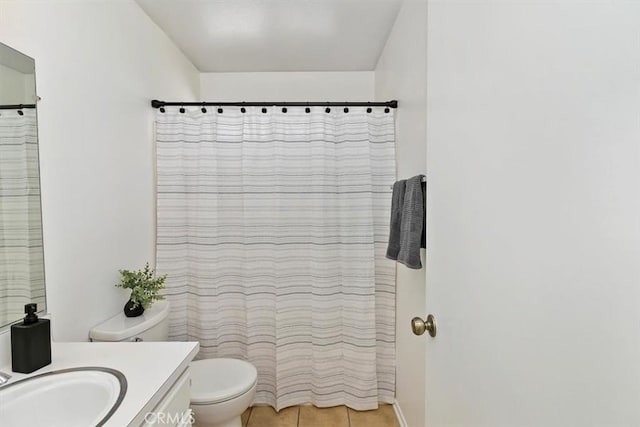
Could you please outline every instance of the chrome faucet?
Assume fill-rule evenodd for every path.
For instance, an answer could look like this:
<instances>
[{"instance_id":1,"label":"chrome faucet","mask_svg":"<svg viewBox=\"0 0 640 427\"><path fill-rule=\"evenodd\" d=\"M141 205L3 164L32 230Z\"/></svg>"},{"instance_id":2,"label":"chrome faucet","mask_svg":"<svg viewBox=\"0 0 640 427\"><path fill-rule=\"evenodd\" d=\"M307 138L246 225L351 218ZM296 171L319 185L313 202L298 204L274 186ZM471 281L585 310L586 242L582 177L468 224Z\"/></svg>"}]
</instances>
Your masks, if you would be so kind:
<instances>
[{"instance_id":1,"label":"chrome faucet","mask_svg":"<svg viewBox=\"0 0 640 427\"><path fill-rule=\"evenodd\" d=\"M0 387L4 385L8 382L11 377L12 376L8 374L1 371L0 372Z\"/></svg>"}]
</instances>

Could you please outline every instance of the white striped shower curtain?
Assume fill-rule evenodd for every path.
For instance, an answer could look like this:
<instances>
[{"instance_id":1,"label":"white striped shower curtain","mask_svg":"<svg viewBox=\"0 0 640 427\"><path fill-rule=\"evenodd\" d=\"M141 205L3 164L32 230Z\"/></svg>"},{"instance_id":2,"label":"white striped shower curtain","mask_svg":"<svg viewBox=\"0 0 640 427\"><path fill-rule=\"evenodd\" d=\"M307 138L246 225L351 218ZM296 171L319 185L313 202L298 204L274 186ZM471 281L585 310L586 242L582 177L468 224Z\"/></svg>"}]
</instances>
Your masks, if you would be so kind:
<instances>
[{"instance_id":1,"label":"white striped shower curtain","mask_svg":"<svg viewBox=\"0 0 640 427\"><path fill-rule=\"evenodd\" d=\"M170 303L170 339L200 341L200 358L231 357L248 360L259 369L256 403L280 408L307 403L322 407L345 405L358 410L377 408L378 402L393 402L395 387L395 263L384 258L388 234L391 185L395 179L394 114L378 107L368 114L366 108L334 109L328 114L324 108L289 108L286 113L280 108L225 108L222 113L213 108L204 113L197 107L180 114L179 109L169 107L156 115L157 162L157 273L168 274L166 296Z\"/></svg>"},{"instance_id":2,"label":"white striped shower curtain","mask_svg":"<svg viewBox=\"0 0 640 427\"><path fill-rule=\"evenodd\" d=\"M0 110L0 326L17 320L24 317L24 304L36 302L39 309L45 309L45 291L41 215L36 113L35 109L23 109L21 114L16 110Z\"/></svg>"}]
</instances>

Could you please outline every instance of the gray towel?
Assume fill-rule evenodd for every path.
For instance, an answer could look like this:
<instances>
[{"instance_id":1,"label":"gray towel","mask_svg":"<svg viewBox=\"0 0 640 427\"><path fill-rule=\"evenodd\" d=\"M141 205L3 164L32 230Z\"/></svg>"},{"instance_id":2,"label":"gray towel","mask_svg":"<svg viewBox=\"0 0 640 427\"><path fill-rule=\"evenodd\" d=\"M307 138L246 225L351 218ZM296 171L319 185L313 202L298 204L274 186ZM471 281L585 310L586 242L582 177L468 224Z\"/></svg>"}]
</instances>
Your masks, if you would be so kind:
<instances>
[{"instance_id":1,"label":"gray towel","mask_svg":"<svg viewBox=\"0 0 640 427\"><path fill-rule=\"evenodd\" d=\"M390 237L387 255L388 258L394 259L408 267L414 269L418 269L422 268L420 256L420 250L424 226L425 207L422 186L422 179L425 175L419 175L406 180L404 195L402 202L399 237L394 232L390 233ZM394 221L398 215L394 212L394 202L401 199L395 197L396 184L394 190L392 202L392 214L391 223L392 229L396 224ZM399 251L394 251L399 245Z\"/></svg>"},{"instance_id":2,"label":"gray towel","mask_svg":"<svg viewBox=\"0 0 640 427\"><path fill-rule=\"evenodd\" d=\"M397 260L400 251L401 233L401 226L403 205L405 193L406 180L401 180L396 182L393 186L390 225L390 232L387 250L386 257L390 259Z\"/></svg>"}]
</instances>

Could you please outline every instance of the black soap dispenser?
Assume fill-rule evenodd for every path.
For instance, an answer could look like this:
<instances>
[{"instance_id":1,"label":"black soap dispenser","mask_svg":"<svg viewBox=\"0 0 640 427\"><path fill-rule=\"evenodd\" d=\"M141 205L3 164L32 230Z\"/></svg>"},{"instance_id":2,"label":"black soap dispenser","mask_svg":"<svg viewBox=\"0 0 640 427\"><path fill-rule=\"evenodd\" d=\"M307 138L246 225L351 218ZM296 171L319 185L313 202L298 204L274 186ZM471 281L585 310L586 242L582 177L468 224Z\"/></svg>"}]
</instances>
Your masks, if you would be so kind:
<instances>
[{"instance_id":1,"label":"black soap dispenser","mask_svg":"<svg viewBox=\"0 0 640 427\"><path fill-rule=\"evenodd\" d=\"M47 319L39 319L36 314L37 306L35 303L25 304L25 311L26 315L22 323L15 324L11 326L11 341L12 371L20 373L30 373L51 363L51 354L50 321Z\"/></svg>"}]
</instances>

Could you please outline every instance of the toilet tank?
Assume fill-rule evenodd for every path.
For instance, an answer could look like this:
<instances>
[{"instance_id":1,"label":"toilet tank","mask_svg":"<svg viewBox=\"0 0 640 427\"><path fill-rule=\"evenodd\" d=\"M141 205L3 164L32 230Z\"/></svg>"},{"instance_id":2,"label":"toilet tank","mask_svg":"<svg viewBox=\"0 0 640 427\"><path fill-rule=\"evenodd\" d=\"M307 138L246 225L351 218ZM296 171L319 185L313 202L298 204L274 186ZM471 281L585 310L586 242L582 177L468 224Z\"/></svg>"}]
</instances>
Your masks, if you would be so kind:
<instances>
[{"instance_id":1,"label":"toilet tank","mask_svg":"<svg viewBox=\"0 0 640 427\"><path fill-rule=\"evenodd\" d=\"M94 327L90 330L89 337L91 341L105 342L106 341L167 341L169 329L168 323L169 303L164 300L156 301L156 302L140 316L136 317L126 317L123 312L116 315Z\"/></svg>"}]
</instances>

